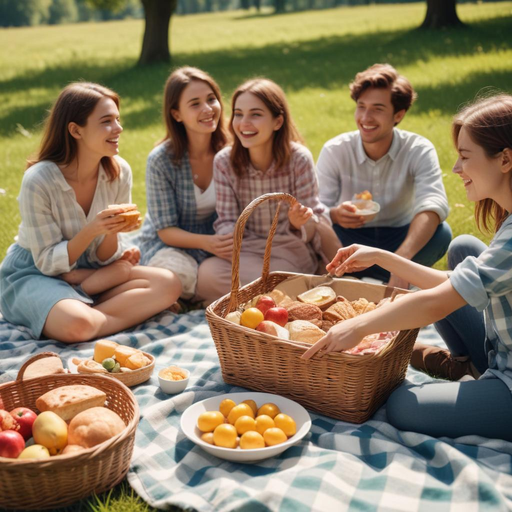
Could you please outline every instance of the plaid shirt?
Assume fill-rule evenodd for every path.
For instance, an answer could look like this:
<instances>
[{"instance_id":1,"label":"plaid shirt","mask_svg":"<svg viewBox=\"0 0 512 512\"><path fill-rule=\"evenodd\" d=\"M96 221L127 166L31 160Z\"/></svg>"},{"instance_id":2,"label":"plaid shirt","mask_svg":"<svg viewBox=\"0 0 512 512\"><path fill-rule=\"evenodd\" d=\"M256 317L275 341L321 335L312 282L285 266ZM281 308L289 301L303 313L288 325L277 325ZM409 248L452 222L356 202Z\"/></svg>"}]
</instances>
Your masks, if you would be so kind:
<instances>
[{"instance_id":1,"label":"plaid shirt","mask_svg":"<svg viewBox=\"0 0 512 512\"><path fill-rule=\"evenodd\" d=\"M330 208L352 199L354 194L367 190L371 192L374 200L380 204L381 210L375 219L365 224L365 227L400 227L410 224L415 215L424 211L431 211L437 213L442 223L446 219L449 209L438 158L434 147L430 141L416 134L395 128L391 146L387 154L377 161L371 160L365 153L359 131L355 131L341 134L327 142L320 153L317 165L320 187L320 200Z\"/></svg>"},{"instance_id":2,"label":"plaid shirt","mask_svg":"<svg viewBox=\"0 0 512 512\"><path fill-rule=\"evenodd\" d=\"M450 276L450 281L454 288L468 303L479 311L485 311L485 318L487 341L485 349L488 355L489 369L483 376L501 378L512 392L512 216L509 215L487 249L478 258L468 257L456 267Z\"/></svg>"},{"instance_id":3,"label":"plaid shirt","mask_svg":"<svg viewBox=\"0 0 512 512\"><path fill-rule=\"evenodd\" d=\"M256 198L266 193L281 192L292 194L302 205L312 208L317 215L321 215L325 208L320 202L318 195L318 183L312 156L308 149L298 143L292 143L292 150L289 164L285 167L277 169L274 162L264 174L250 165L242 176L237 176L232 169L230 161L231 147L225 148L218 153L214 160L214 175L217 198L217 208L218 218L214 224L215 231L220 234L231 233L239 216L247 205ZM261 238L267 238L276 209L276 202L267 201L259 206L249 218L246 224L244 236L252 235ZM291 234L291 227L288 217L288 208L284 204L280 212L279 220L276 232L282 234Z\"/></svg>"},{"instance_id":4,"label":"plaid shirt","mask_svg":"<svg viewBox=\"0 0 512 512\"><path fill-rule=\"evenodd\" d=\"M142 264L146 264L161 248L169 247L158 237L158 231L170 227L177 227L189 232L199 234L214 234L213 223L216 217L215 213L203 221L197 221L196 203L192 173L188 153L184 155L179 165L173 164L172 155L169 151L168 143L164 142L152 150L148 157L146 175L147 211L142 231L136 242L140 247L142 255ZM185 249L179 248L189 254L199 263L211 255L201 249Z\"/></svg>"},{"instance_id":5,"label":"plaid shirt","mask_svg":"<svg viewBox=\"0 0 512 512\"><path fill-rule=\"evenodd\" d=\"M129 165L121 157L116 157L121 169L119 178L111 182L100 164L97 186L88 216L77 202L74 190L67 182L58 166L51 161L42 161L29 168L24 175L18 200L22 222L19 227L18 245L30 252L38 269L45 275L54 276L64 273L84 264L95 266L106 265L120 258L123 248L120 242L115 254L106 261L100 261L95 253L105 236L96 237L76 263L70 267L67 244L83 227L110 204L131 203L132 172Z\"/></svg>"}]
</instances>

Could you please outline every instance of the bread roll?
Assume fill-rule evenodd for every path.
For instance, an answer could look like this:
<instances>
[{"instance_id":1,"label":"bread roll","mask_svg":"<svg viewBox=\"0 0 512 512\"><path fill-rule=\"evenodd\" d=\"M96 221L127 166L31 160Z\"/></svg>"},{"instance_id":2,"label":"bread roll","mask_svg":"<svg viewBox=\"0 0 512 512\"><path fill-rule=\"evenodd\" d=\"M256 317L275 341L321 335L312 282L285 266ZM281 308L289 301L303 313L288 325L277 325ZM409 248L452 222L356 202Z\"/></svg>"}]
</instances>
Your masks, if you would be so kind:
<instances>
[{"instance_id":1,"label":"bread roll","mask_svg":"<svg viewBox=\"0 0 512 512\"><path fill-rule=\"evenodd\" d=\"M28 366L25 371L23 379L29 379L47 375L66 373L63 367L62 360L58 357L48 357L35 361Z\"/></svg>"},{"instance_id":2,"label":"bread roll","mask_svg":"<svg viewBox=\"0 0 512 512\"><path fill-rule=\"evenodd\" d=\"M69 425L68 436L68 444L81 446L85 448L89 448L97 445L113 437L123 431L126 426L124 422L117 413L109 409L102 407L93 407L76 415L71 421Z\"/></svg>"},{"instance_id":3,"label":"bread roll","mask_svg":"<svg viewBox=\"0 0 512 512\"><path fill-rule=\"evenodd\" d=\"M315 343L326 334L325 332L315 325L308 321L302 320L295 320L286 324L286 328L290 331L290 339L294 341L299 341L313 344Z\"/></svg>"},{"instance_id":4,"label":"bread roll","mask_svg":"<svg viewBox=\"0 0 512 512\"><path fill-rule=\"evenodd\" d=\"M356 313L352 305L348 300L341 296L338 296L338 301L327 309L323 314L323 320L331 322L336 323L340 321L355 317Z\"/></svg>"},{"instance_id":5,"label":"bread roll","mask_svg":"<svg viewBox=\"0 0 512 512\"><path fill-rule=\"evenodd\" d=\"M289 322L296 320L306 320L312 323L318 327L321 327L322 323L322 310L318 306L308 303L295 301L286 307L288 314L288 318Z\"/></svg>"},{"instance_id":6,"label":"bread roll","mask_svg":"<svg viewBox=\"0 0 512 512\"><path fill-rule=\"evenodd\" d=\"M58 415L65 421L69 421L81 412L92 407L103 406L106 399L106 394L102 391L94 387L85 385L72 385L59 387L47 392L36 400L36 407L42 412L51 411Z\"/></svg>"}]
</instances>

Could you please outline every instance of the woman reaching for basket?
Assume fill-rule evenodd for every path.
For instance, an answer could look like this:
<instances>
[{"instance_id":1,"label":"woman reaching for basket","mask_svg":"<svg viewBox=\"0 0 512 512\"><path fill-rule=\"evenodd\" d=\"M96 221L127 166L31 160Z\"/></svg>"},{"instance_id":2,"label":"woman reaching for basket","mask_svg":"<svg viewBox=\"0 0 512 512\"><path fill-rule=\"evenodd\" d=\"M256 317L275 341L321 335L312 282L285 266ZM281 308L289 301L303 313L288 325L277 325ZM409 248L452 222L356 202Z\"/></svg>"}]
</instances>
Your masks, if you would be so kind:
<instances>
[{"instance_id":1,"label":"woman reaching for basket","mask_svg":"<svg viewBox=\"0 0 512 512\"><path fill-rule=\"evenodd\" d=\"M216 218L215 207L215 187L213 179L213 160L216 153L226 145L228 134L224 127L223 106L219 87L212 77L202 70L191 67L183 67L174 71L169 77L165 86L164 95L163 115L167 132L163 140L153 149L148 158L146 176L147 202L148 211L141 234L138 240L142 253L142 262L148 266L165 268L173 272L180 280L183 288L181 296L187 300L195 296L198 266L205 259L213 255L231 261L232 237L231 233L215 234L212 224Z\"/></svg>"},{"instance_id":2,"label":"woman reaching for basket","mask_svg":"<svg viewBox=\"0 0 512 512\"><path fill-rule=\"evenodd\" d=\"M31 161L23 179L19 196L21 223L17 242L10 247L0 269L0 297L2 314L7 321L30 328L37 339L43 336L65 342L86 341L118 332L141 322L170 306L177 300L181 287L176 278L168 271L137 266L140 254L136 248L123 252L118 234L126 229L126 221L118 215L125 209L107 207L130 202L132 177L129 165L118 156L119 139L122 129L119 119L119 98L116 93L99 85L85 82L70 84L61 92L49 115L37 157Z\"/></svg>"},{"instance_id":3,"label":"woman reaching for basket","mask_svg":"<svg viewBox=\"0 0 512 512\"><path fill-rule=\"evenodd\" d=\"M391 253L372 248L354 245L340 250L328 267L331 272L340 275L377 264L423 289L365 315L345 321L333 327L326 336L304 354L303 358L308 359L321 350L325 353L345 350L354 346L365 336L372 333L421 327L434 322L450 351L415 344L411 364L432 374L455 380L467 373L479 379L466 382L438 383L419 386L402 386L391 395L387 404L388 421L399 429L420 432L433 436L456 437L473 434L512 441L512 270L512 165L512 95L501 94L477 102L463 109L455 118L453 124L453 137L459 156L453 170L462 179L468 198L476 203L477 226L487 229L491 220L495 222L495 234L489 248L473 236L463 235L452 242L448 259L452 272L448 274L413 263Z\"/></svg>"},{"instance_id":4,"label":"woman reaching for basket","mask_svg":"<svg viewBox=\"0 0 512 512\"><path fill-rule=\"evenodd\" d=\"M284 192L293 195L298 201L290 208L282 208L273 242L270 270L315 273L318 262L313 244L318 248L323 241L337 239L329 223L323 216L324 208L318 197L318 185L311 153L302 145L300 136L291 118L285 95L281 88L271 80L255 79L244 83L235 91L232 100L232 114L229 126L233 136L233 145L219 152L214 159L214 176L216 189L218 217L214 225L217 235L232 234L236 222L243 210L251 201L264 194L274 192ZM261 276L266 240L273 220L276 204L267 202L260 205L246 223L240 258L240 281L245 285ZM231 284L231 261L215 257L203 262L199 268L198 295L210 302L229 292Z\"/></svg>"}]
</instances>

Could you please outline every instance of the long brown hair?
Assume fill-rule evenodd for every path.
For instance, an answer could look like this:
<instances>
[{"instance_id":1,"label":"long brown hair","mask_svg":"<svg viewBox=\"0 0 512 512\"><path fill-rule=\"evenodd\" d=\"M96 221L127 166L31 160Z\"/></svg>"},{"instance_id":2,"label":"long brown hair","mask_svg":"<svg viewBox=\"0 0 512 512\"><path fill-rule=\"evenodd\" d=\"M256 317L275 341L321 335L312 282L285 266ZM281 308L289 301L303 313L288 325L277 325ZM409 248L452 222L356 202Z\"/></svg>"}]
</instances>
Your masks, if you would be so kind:
<instances>
[{"instance_id":1,"label":"long brown hair","mask_svg":"<svg viewBox=\"0 0 512 512\"><path fill-rule=\"evenodd\" d=\"M76 139L70 133L68 127L71 122L83 127L87 124L87 120L100 100L105 97L113 100L119 110L120 103L119 96L113 91L98 84L86 82L76 82L69 85L63 89L49 113L45 123L44 131L39 150L35 158L27 160L27 168L43 160L48 160L60 165L69 165L77 156L78 147ZM113 157L106 156L101 159L101 163L110 180L114 180L119 176L120 170L119 165Z\"/></svg>"},{"instance_id":2,"label":"long brown hair","mask_svg":"<svg viewBox=\"0 0 512 512\"><path fill-rule=\"evenodd\" d=\"M230 158L235 173L239 176L247 169L250 163L249 151L243 146L233 130L233 121L236 101L240 95L247 92L253 94L263 102L270 111L275 119L280 115L283 116L283 124L274 134L273 145L272 152L276 163L276 167L280 168L287 165L290 159L291 153L291 142L297 142L302 143L303 141L291 117L289 108L285 94L281 88L272 80L261 78L257 78L245 82L237 88L232 97L232 110L229 128L233 138L233 145Z\"/></svg>"},{"instance_id":3,"label":"long brown hair","mask_svg":"<svg viewBox=\"0 0 512 512\"><path fill-rule=\"evenodd\" d=\"M174 162L179 163L183 157L188 146L188 140L185 128L183 124L175 120L170 111L179 109L179 102L183 91L189 83L195 80L204 82L209 86L219 102L221 106L221 113L217 127L213 133L211 139L211 149L216 153L225 146L228 141L228 134L225 125L223 104L219 86L209 74L197 68L186 66L177 69L171 73L167 80L164 90L163 116L166 129L166 136L157 144L168 141L172 150Z\"/></svg>"},{"instance_id":4,"label":"long brown hair","mask_svg":"<svg viewBox=\"0 0 512 512\"><path fill-rule=\"evenodd\" d=\"M460 131L462 127L466 129L471 139L477 144L482 147L489 158L495 158L506 148L512 149L512 96L507 94L499 94L490 97L478 100L462 109L454 118L452 125L452 135L456 148ZM509 213L492 199L486 198L476 203L475 210L475 217L478 228L483 231L491 232L491 220L495 225L495 231L498 231Z\"/></svg>"}]
</instances>

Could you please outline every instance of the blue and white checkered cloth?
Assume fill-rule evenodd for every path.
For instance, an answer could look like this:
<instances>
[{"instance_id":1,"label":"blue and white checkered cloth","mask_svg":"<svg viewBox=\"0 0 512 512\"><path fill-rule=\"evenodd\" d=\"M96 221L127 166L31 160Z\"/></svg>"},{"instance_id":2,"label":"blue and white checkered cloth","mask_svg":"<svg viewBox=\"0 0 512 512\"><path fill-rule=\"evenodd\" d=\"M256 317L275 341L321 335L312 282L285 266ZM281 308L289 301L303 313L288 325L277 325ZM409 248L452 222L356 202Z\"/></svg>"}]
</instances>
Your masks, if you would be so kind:
<instances>
[{"instance_id":1,"label":"blue and white checkered cloth","mask_svg":"<svg viewBox=\"0 0 512 512\"><path fill-rule=\"evenodd\" d=\"M337 511L431 511L470 512L511 510L512 506L512 443L470 436L454 440L446 438L437 439L415 433L398 431L386 422L385 407L381 408L371 420L361 425L350 424L314 414L311 432L298 444L277 457L254 464L239 464L221 460L205 452L185 437L179 426L181 413L191 404L217 394L242 391L223 382L215 348L202 310L182 315L164 313L132 330L110 338L127 345L140 347L157 357L156 369L150 381L133 389L141 408L141 418L136 437L136 444L128 479L129 483L142 498L154 507L165 509L172 505L200 511ZM58 352L64 360L79 353L84 356L92 355L93 343L69 346L51 341L32 341L29 333L0 321L0 382L14 379L21 363L34 353L47 350ZM158 386L157 371L171 364L176 364L191 371L191 380L186 391L176 396L162 394ZM436 344L442 343L432 327L420 331L420 341ZM407 378L414 383L429 382L430 377L410 369Z\"/></svg>"}]
</instances>

